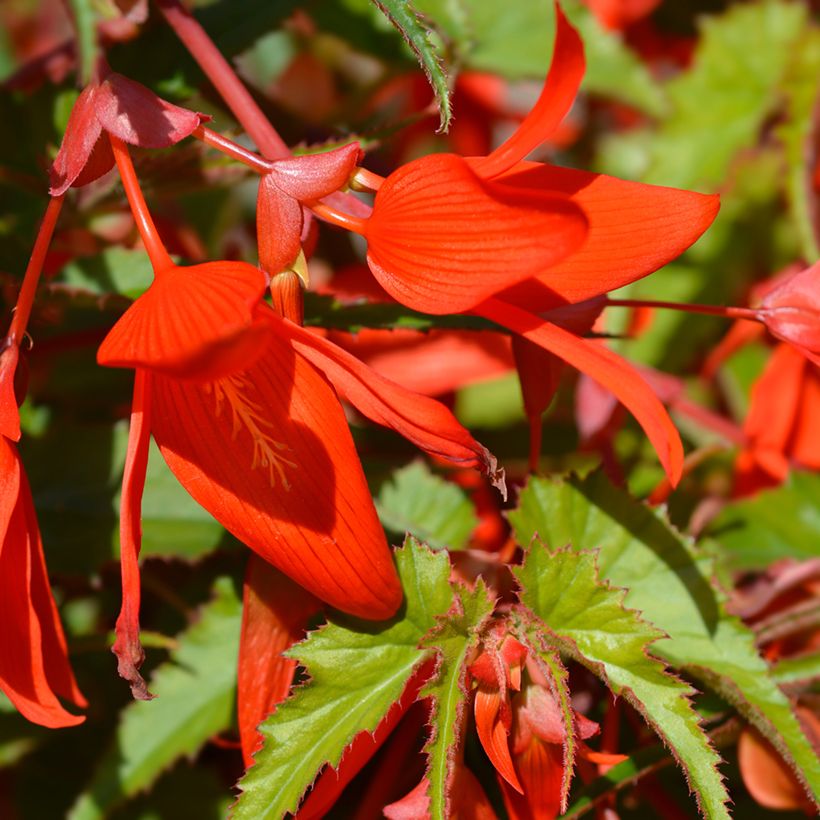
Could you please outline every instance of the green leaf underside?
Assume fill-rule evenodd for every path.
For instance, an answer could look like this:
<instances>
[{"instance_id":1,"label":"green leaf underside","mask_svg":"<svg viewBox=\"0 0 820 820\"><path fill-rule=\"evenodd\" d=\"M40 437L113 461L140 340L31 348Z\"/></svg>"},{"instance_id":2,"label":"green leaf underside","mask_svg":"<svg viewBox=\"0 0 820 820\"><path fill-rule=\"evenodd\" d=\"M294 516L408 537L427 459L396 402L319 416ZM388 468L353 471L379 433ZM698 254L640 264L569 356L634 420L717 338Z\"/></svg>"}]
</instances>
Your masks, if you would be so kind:
<instances>
[{"instance_id":1,"label":"green leaf underside","mask_svg":"<svg viewBox=\"0 0 820 820\"><path fill-rule=\"evenodd\" d=\"M397 29L416 55L434 92L439 111L440 119L439 132L446 132L449 127L452 116L449 82L440 57L435 46L430 38L430 32L423 26L415 9L407 0L372 0L375 4Z\"/></svg>"},{"instance_id":2,"label":"green leaf underside","mask_svg":"<svg viewBox=\"0 0 820 820\"><path fill-rule=\"evenodd\" d=\"M666 119L652 142L652 167L643 181L683 187L713 188L723 180L731 162L738 152L755 144L762 124L779 99L778 90L798 40L806 25L805 5L781 0L761 0L757 2L736 5L720 16L703 18L702 32L691 69L666 85L674 113Z\"/></svg>"},{"instance_id":3,"label":"green leaf underside","mask_svg":"<svg viewBox=\"0 0 820 820\"><path fill-rule=\"evenodd\" d=\"M424 647L437 650L439 658L437 677L422 690L421 697L432 697L431 736L424 750L428 757L427 775L429 779L430 815L434 820L444 820L450 815L448 795L453 773L453 765L458 747L463 741L464 710L468 699L467 662L477 644L481 627L493 613L494 601L480 578L472 592L462 587L457 589L453 609L423 644Z\"/></svg>"},{"instance_id":4,"label":"green leaf underside","mask_svg":"<svg viewBox=\"0 0 820 820\"><path fill-rule=\"evenodd\" d=\"M456 485L432 473L424 462L417 461L394 472L391 479L382 486L377 501L377 508L381 522L389 530L400 535L408 532L432 547L458 549L465 547L472 532L478 524L474 509L465 492Z\"/></svg>"},{"instance_id":5,"label":"green leaf underside","mask_svg":"<svg viewBox=\"0 0 820 820\"><path fill-rule=\"evenodd\" d=\"M596 472L583 481L574 477L561 482L534 478L521 496L519 508L509 516L520 543L527 544L535 533L549 548L556 549L571 544L574 550L600 549L597 562L601 578L627 590L624 604L641 612L645 618L668 635L652 644L651 652L674 667L683 669L712 686L768 737L815 793L820 793L820 764L796 719L788 701L771 676L769 668L757 652L752 634L737 618L727 615L722 596L711 583L711 562L695 552L691 544L667 524L659 512L651 510L611 485L604 476Z\"/></svg>"},{"instance_id":6,"label":"green leaf underside","mask_svg":"<svg viewBox=\"0 0 820 820\"><path fill-rule=\"evenodd\" d=\"M151 786L163 771L182 756L194 756L208 739L230 727L234 708L237 658L241 615L241 603L229 578L219 578L214 585L214 599L202 608L199 618L178 640L178 648L171 652L169 661L161 665L152 676L149 688L157 697L153 701L132 701L122 712L114 743L103 758L91 783L76 802L69 815L72 820L88 820L105 817L120 802Z\"/></svg>"},{"instance_id":7,"label":"green leaf underside","mask_svg":"<svg viewBox=\"0 0 820 820\"><path fill-rule=\"evenodd\" d=\"M732 569L741 570L765 569L769 564L783 558L809 559L817 556L820 537L820 474L793 471L785 483L779 487L760 492L749 498L728 503L709 526L709 534L723 545L727 563Z\"/></svg>"},{"instance_id":8,"label":"green leaf underside","mask_svg":"<svg viewBox=\"0 0 820 820\"><path fill-rule=\"evenodd\" d=\"M667 672L663 663L648 655L647 648L664 634L623 605L624 592L599 582L593 553L564 550L551 554L539 544L533 543L522 566L513 571L522 589L520 601L539 617L550 638L604 679L615 694L623 696L640 711L669 747L683 768L706 818L730 818L725 804L729 799L717 768L720 758L711 746L689 701L691 688Z\"/></svg>"},{"instance_id":9,"label":"green leaf underside","mask_svg":"<svg viewBox=\"0 0 820 820\"><path fill-rule=\"evenodd\" d=\"M264 820L295 812L302 796L325 764L337 766L345 749L360 732L374 730L400 696L414 670L430 652L417 648L424 635L437 624L436 617L449 611L453 596L448 581L450 565L446 553L434 553L410 539L396 553L397 566L405 593L405 605L394 619L377 623L339 617L314 632L289 652L306 667L310 680L299 688L259 727L266 744L255 756L255 762L238 784L242 792L232 815L239 820Z\"/></svg>"}]
</instances>

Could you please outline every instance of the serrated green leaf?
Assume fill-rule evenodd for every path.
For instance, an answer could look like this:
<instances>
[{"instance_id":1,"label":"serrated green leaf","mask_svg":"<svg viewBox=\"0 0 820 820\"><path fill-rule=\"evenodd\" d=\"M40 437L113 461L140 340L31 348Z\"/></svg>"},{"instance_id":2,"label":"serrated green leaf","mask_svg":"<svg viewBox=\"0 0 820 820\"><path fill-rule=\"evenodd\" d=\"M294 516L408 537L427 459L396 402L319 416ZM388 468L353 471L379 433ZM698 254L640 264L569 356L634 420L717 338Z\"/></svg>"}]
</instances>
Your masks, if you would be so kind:
<instances>
[{"instance_id":1,"label":"serrated green leaf","mask_svg":"<svg viewBox=\"0 0 820 820\"><path fill-rule=\"evenodd\" d=\"M452 116L449 81L440 56L430 37L430 32L422 24L416 11L408 0L372 0L375 4L396 28L416 55L434 92L440 115L439 133L446 132L449 127Z\"/></svg>"},{"instance_id":2,"label":"serrated green leaf","mask_svg":"<svg viewBox=\"0 0 820 820\"><path fill-rule=\"evenodd\" d=\"M703 18L701 35L691 69L669 83L666 88L673 110L652 141L652 164L644 181L676 186L713 189L725 178L732 160L740 151L756 143L761 126L778 101L778 92L793 51L806 24L806 5L786 0L759 0L755 2L733 5L721 16Z\"/></svg>"},{"instance_id":3,"label":"serrated green leaf","mask_svg":"<svg viewBox=\"0 0 820 820\"><path fill-rule=\"evenodd\" d=\"M214 585L214 599L202 608L199 620L179 637L179 646L152 676L149 689L157 696L153 701L132 701L122 712L114 744L105 755L91 783L76 802L69 815L72 820L87 820L104 817L117 804L150 786L166 768L181 757L194 755L210 737L230 727L234 708L237 658L241 617L241 603L229 578L219 578Z\"/></svg>"},{"instance_id":4,"label":"serrated green leaf","mask_svg":"<svg viewBox=\"0 0 820 820\"><path fill-rule=\"evenodd\" d=\"M433 553L410 538L396 554L397 567L405 593L405 603L398 616L380 624L341 616L314 632L289 652L306 666L310 681L297 689L259 728L266 743L256 755L254 764L238 784L242 791L233 815L237 820L264 820L295 812L302 796L325 764L337 766L346 747L360 731L373 731L399 697L414 670L431 651L418 649L421 639L437 624L436 617L449 611L453 596L448 582L449 562L445 552Z\"/></svg>"},{"instance_id":5,"label":"serrated green leaf","mask_svg":"<svg viewBox=\"0 0 820 820\"><path fill-rule=\"evenodd\" d=\"M602 677L616 694L623 696L644 715L671 750L683 768L705 818L730 818L725 805L729 799L717 767L720 758L711 746L688 699L692 692L690 687L666 672L663 664L648 654L649 645L663 636L662 632L622 605L625 592L599 582L594 554L587 552L573 552L571 548L551 554L539 544L532 545L521 567L513 570L521 589L521 602L538 617L553 640Z\"/></svg>"},{"instance_id":6,"label":"serrated green leaf","mask_svg":"<svg viewBox=\"0 0 820 820\"><path fill-rule=\"evenodd\" d=\"M820 766L788 703L757 651L752 633L736 618L726 614L723 597L711 582L711 560L695 552L690 542L670 527L660 512L644 506L610 484L599 472L583 480L572 478L564 481L532 480L521 496L519 508L509 516L520 543L527 544L535 533L551 548L560 548L570 543L575 550L600 549L598 564L601 577L627 590L625 604L636 609L669 636L652 644L652 652L676 668L683 669L711 685L774 743L780 752L800 769L814 792L820 793Z\"/></svg>"},{"instance_id":7,"label":"serrated green leaf","mask_svg":"<svg viewBox=\"0 0 820 820\"><path fill-rule=\"evenodd\" d=\"M743 570L764 569L771 563L782 558L809 559L817 556L820 536L820 474L794 471L781 487L762 491L748 498L728 503L710 525L706 534L720 542L725 563L733 569Z\"/></svg>"},{"instance_id":8,"label":"serrated green leaf","mask_svg":"<svg viewBox=\"0 0 820 820\"><path fill-rule=\"evenodd\" d=\"M473 591L461 587L456 590L454 608L422 645L438 651L439 661L436 678L423 689L421 696L433 698L433 708L430 719L432 734L424 750L428 757L427 776L429 780L430 814L434 820L443 820L450 816L448 794L453 775L452 766L458 744L463 741L464 709L469 692L466 685L467 660L478 641L480 629L492 614L495 601L489 594L484 581L480 578Z\"/></svg>"},{"instance_id":9,"label":"serrated green leaf","mask_svg":"<svg viewBox=\"0 0 820 820\"><path fill-rule=\"evenodd\" d=\"M784 144L788 170L787 189L790 207L800 239L804 258L810 261L820 258L820 229L815 212L817 199L812 180L814 169L812 143L815 131L815 116L817 100L820 95L820 31L816 26L807 29L794 52L793 60L784 83L788 100L786 120L777 131Z\"/></svg>"},{"instance_id":10,"label":"serrated green leaf","mask_svg":"<svg viewBox=\"0 0 820 820\"><path fill-rule=\"evenodd\" d=\"M432 473L424 462L416 461L394 472L390 480L381 487L377 502L377 508L381 522L389 530L402 535L406 532L433 547L459 549L465 547L472 532L479 523L467 494L457 486Z\"/></svg>"}]
</instances>

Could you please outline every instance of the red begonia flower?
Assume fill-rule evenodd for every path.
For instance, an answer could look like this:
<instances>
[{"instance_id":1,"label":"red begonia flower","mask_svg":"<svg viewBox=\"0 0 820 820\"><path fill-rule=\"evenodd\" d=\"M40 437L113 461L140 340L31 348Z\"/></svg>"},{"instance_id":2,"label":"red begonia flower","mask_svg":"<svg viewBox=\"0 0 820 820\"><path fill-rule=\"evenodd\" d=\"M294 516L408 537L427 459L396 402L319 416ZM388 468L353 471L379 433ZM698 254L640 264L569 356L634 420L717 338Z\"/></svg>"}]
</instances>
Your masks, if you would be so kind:
<instances>
[{"instance_id":1,"label":"red begonia flower","mask_svg":"<svg viewBox=\"0 0 820 820\"><path fill-rule=\"evenodd\" d=\"M69 665L65 638L49 585L40 535L30 489L15 445L4 436L0 436L0 624L0 687L23 716L35 723L51 728L74 726L84 721L84 717L72 714L61 705L58 696L81 708L88 706L77 685Z\"/></svg>"},{"instance_id":2,"label":"red begonia flower","mask_svg":"<svg viewBox=\"0 0 820 820\"><path fill-rule=\"evenodd\" d=\"M649 15L660 3L660 0L584 0L603 26L608 29L621 30Z\"/></svg>"},{"instance_id":3,"label":"red begonia flower","mask_svg":"<svg viewBox=\"0 0 820 820\"><path fill-rule=\"evenodd\" d=\"M85 87L76 101L68 122L61 146L50 171L51 196L62 195L69 187L87 184L101 176L114 166L114 158L108 140L102 137L104 131L130 144L148 148L168 147L190 135L202 121L210 119L204 115L181 108L165 101L142 85L110 71L106 66L102 66L99 78Z\"/></svg>"},{"instance_id":4,"label":"red begonia flower","mask_svg":"<svg viewBox=\"0 0 820 820\"><path fill-rule=\"evenodd\" d=\"M452 783L450 787L450 817L473 820L497 820L498 816L478 779L462 761L455 762L455 769ZM429 793L430 785L428 777L424 777L415 788L400 800L384 807L383 814L389 820L427 820L431 817L429 809L430 802Z\"/></svg>"},{"instance_id":5,"label":"red begonia flower","mask_svg":"<svg viewBox=\"0 0 820 820\"><path fill-rule=\"evenodd\" d=\"M305 220L305 215L302 203L320 200L344 186L353 172L361 153L358 143L352 143L337 149L322 153L271 161L269 171L260 179L257 203L257 234L260 264L271 275L278 273L292 263L299 253Z\"/></svg>"}]
</instances>

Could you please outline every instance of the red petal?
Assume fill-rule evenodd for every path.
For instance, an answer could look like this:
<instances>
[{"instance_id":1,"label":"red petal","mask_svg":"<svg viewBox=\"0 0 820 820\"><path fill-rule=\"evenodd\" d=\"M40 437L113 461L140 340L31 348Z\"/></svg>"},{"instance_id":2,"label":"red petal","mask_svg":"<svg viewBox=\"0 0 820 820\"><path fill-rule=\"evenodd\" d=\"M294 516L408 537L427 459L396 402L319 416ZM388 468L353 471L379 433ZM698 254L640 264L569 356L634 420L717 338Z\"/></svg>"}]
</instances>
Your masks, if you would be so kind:
<instances>
[{"instance_id":1,"label":"red petal","mask_svg":"<svg viewBox=\"0 0 820 820\"><path fill-rule=\"evenodd\" d=\"M572 106L585 71L583 43L574 28L568 23L557 1L555 7L556 30L552 60L544 86L536 104L516 130L513 135L487 157L477 159L473 165L481 177L487 179L494 177L506 171L523 159L549 137L561 122Z\"/></svg>"},{"instance_id":2,"label":"red petal","mask_svg":"<svg viewBox=\"0 0 820 820\"><path fill-rule=\"evenodd\" d=\"M474 312L507 327L558 356L572 366L590 376L613 393L635 416L651 441L673 486L678 481L682 470L683 450L679 435L662 404L643 378L624 360L600 344L583 339L512 305L493 298L477 307Z\"/></svg>"},{"instance_id":3,"label":"red petal","mask_svg":"<svg viewBox=\"0 0 820 820\"><path fill-rule=\"evenodd\" d=\"M271 177L279 189L291 197L303 202L319 200L331 194L346 185L356 166L361 154L359 144L355 142L330 151L279 160L272 163Z\"/></svg>"},{"instance_id":4,"label":"red petal","mask_svg":"<svg viewBox=\"0 0 820 820\"><path fill-rule=\"evenodd\" d=\"M509 747L508 734L499 715L501 699L498 689L479 686L475 693L475 702L474 707L476 728L479 739L487 755L498 773L519 793L523 792L512 761Z\"/></svg>"},{"instance_id":5,"label":"red petal","mask_svg":"<svg viewBox=\"0 0 820 820\"><path fill-rule=\"evenodd\" d=\"M15 387L15 375L17 371L19 356L19 348L17 344L9 344L0 354L0 435L15 441L19 441L21 435L18 405Z\"/></svg>"},{"instance_id":6,"label":"red petal","mask_svg":"<svg viewBox=\"0 0 820 820\"><path fill-rule=\"evenodd\" d=\"M433 154L408 163L389 176L376 195L373 212L365 224L369 266L385 290L403 304L430 314L462 312L501 290L543 272L581 246L586 234L586 221L582 212L564 194L483 181L464 159L451 154Z\"/></svg>"},{"instance_id":7,"label":"red petal","mask_svg":"<svg viewBox=\"0 0 820 820\"><path fill-rule=\"evenodd\" d=\"M282 332L290 338L296 350L323 372L335 387L366 416L375 422L391 428L427 452L462 466L479 468L495 480L499 487L503 489L503 471L498 472L495 458L467 432L447 408L435 400L413 393L383 377L337 346L289 322L284 322Z\"/></svg>"},{"instance_id":8,"label":"red petal","mask_svg":"<svg viewBox=\"0 0 820 820\"><path fill-rule=\"evenodd\" d=\"M303 209L300 203L281 191L271 173L262 177L259 184L256 213L258 250L261 267L270 274L274 275L286 269L296 258L301 247L301 239L303 224Z\"/></svg>"},{"instance_id":9,"label":"red petal","mask_svg":"<svg viewBox=\"0 0 820 820\"><path fill-rule=\"evenodd\" d=\"M66 643L48 581L40 536L30 492L16 447L4 437L0 436L0 619L4 627L0 644L0 687L25 718L52 729L83 723L84 717L70 714L59 703L57 694L82 707L87 705L76 684L68 662Z\"/></svg>"},{"instance_id":10,"label":"red petal","mask_svg":"<svg viewBox=\"0 0 820 820\"><path fill-rule=\"evenodd\" d=\"M552 820L560 815L561 807L561 795L564 770L562 745L548 744L534 738L521 754L516 756L516 762L523 784L523 794L516 793L505 782L500 781L505 806L511 820Z\"/></svg>"},{"instance_id":11,"label":"red petal","mask_svg":"<svg viewBox=\"0 0 820 820\"><path fill-rule=\"evenodd\" d=\"M766 295L759 313L766 326L773 335L815 355L820 353L820 261L812 266L789 277Z\"/></svg>"},{"instance_id":12,"label":"red petal","mask_svg":"<svg viewBox=\"0 0 820 820\"><path fill-rule=\"evenodd\" d=\"M338 399L324 378L284 340L274 334L264 356L250 370L209 384L155 377L153 434L170 468L192 496L239 539L322 600L352 614L373 619L390 618L401 602L402 590Z\"/></svg>"},{"instance_id":13,"label":"red petal","mask_svg":"<svg viewBox=\"0 0 820 820\"><path fill-rule=\"evenodd\" d=\"M820 435L818 435L817 420L820 416L820 372L815 366L809 366L804 374L802 399L800 405L800 409L795 423L791 445L794 459L802 465L815 470L820 469Z\"/></svg>"},{"instance_id":14,"label":"red petal","mask_svg":"<svg viewBox=\"0 0 820 820\"><path fill-rule=\"evenodd\" d=\"M140 700L148 700L154 697L148 691L144 680L138 671L144 660L144 652L139 639L140 578L138 561L141 544L141 500L145 482L150 434L150 416L152 377L148 373L138 370L135 375L134 393L120 506L120 559L122 583L122 605L116 624L116 638L112 651L118 658L118 674L130 683L133 698Z\"/></svg>"},{"instance_id":15,"label":"red petal","mask_svg":"<svg viewBox=\"0 0 820 820\"><path fill-rule=\"evenodd\" d=\"M567 195L584 211L589 223L587 239L580 248L539 274L536 282L527 282L504 293L503 298L536 313L565 302L578 302L613 290L643 277L667 264L694 243L713 221L719 209L719 197L677 189L626 181L605 175L535 163L522 163L496 181L517 190L537 190Z\"/></svg>"},{"instance_id":16,"label":"red petal","mask_svg":"<svg viewBox=\"0 0 820 820\"><path fill-rule=\"evenodd\" d=\"M265 275L253 266L240 262L211 262L187 267L174 267L161 271L148 290L129 308L112 329L98 350L97 362L105 366L149 368L159 373L196 378L215 378L246 367L263 353L270 329L267 323L254 316L254 309L261 300L265 287Z\"/></svg>"},{"instance_id":17,"label":"red petal","mask_svg":"<svg viewBox=\"0 0 820 820\"><path fill-rule=\"evenodd\" d=\"M357 734L350 745L345 749L337 770L327 767L322 772L297 816L298 820L321 820L335 803L345 788L381 747L417 698L420 690L434 672L435 663L427 662L414 671L406 685L398 701L392 705L373 733L363 732Z\"/></svg>"},{"instance_id":18,"label":"red petal","mask_svg":"<svg viewBox=\"0 0 820 820\"><path fill-rule=\"evenodd\" d=\"M95 114L97 86L89 85L81 93L75 103L68 122L61 146L50 170L50 193L52 197L61 195L77 180L87 163L102 132L102 127ZM83 181L90 182L91 178Z\"/></svg>"},{"instance_id":19,"label":"red petal","mask_svg":"<svg viewBox=\"0 0 820 820\"><path fill-rule=\"evenodd\" d=\"M173 145L190 135L202 121L209 119L198 113L181 108L164 100L142 85L116 73L110 73L100 85L94 100L96 116L102 128L125 142L145 148L159 148Z\"/></svg>"},{"instance_id":20,"label":"red petal","mask_svg":"<svg viewBox=\"0 0 820 820\"><path fill-rule=\"evenodd\" d=\"M247 768L253 764L253 754L262 747L262 737L256 728L288 694L297 664L294 660L285 657L281 654L303 636L308 618L320 607L316 599L258 556L250 554L244 585L242 626L238 662L237 701L238 721L244 760Z\"/></svg>"}]
</instances>

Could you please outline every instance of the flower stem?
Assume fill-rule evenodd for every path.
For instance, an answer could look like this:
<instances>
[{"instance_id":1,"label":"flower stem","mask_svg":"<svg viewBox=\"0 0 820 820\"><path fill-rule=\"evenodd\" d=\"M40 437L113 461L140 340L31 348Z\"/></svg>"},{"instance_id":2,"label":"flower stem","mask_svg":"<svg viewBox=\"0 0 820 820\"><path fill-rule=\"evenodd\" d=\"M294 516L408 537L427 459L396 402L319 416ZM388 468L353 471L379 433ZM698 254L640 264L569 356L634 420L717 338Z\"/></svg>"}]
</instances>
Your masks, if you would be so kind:
<instances>
[{"instance_id":1,"label":"flower stem","mask_svg":"<svg viewBox=\"0 0 820 820\"><path fill-rule=\"evenodd\" d=\"M173 263L157 231L141 190L127 146L123 141L109 133L113 153L125 190L126 196L148 256L154 269L155 275L165 268L171 267Z\"/></svg>"},{"instance_id":2,"label":"flower stem","mask_svg":"<svg viewBox=\"0 0 820 820\"><path fill-rule=\"evenodd\" d=\"M223 98L242 126L259 148L262 154L270 160L290 156L289 148L279 135L202 26L178 0L156 0L164 17Z\"/></svg>"},{"instance_id":3,"label":"flower stem","mask_svg":"<svg viewBox=\"0 0 820 820\"><path fill-rule=\"evenodd\" d=\"M720 306L671 302L655 300L629 299L620 299L606 298L606 306L617 307L644 307L676 310L693 313L721 316L727 318L741 319L753 321L760 321L757 311L753 309L728 306Z\"/></svg>"},{"instance_id":4,"label":"flower stem","mask_svg":"<svg viewBox=\"0 0 820 820\"><path fill-rule=\"evenodd\" d=\"M271 169L271 162L252 152L226 137L200 124L191 135L207 145L243 163L257 173L262 174L268 173Z\"/></svg>"},{"instance_id":5,"label":"flower stem","mask_svg":"<svg viewBox=\"0 0 820 820\"><path fill-rule=\"evenodd\" d=\"M360 235L364 235L366 220L352 215L341 212L323 202L305 202L304 204L309 208L319 217L328 222Z\"/></svg>"},{"instance_id":6,"label":"flower stem","mask_svg":"<svg viewBox=\"0 0 820 820\"><path fill-rule=\"evenodd\" d=\"M352 186L358 190L375 192L379 190L384 182L384 178L377 174L362 167L358 167L352 179Z\"/></svg>"},{"instance_id":7,"label":"flower stem","mask_svg":"<svg viewBox=\"0 0 820 820\"><path fill-rule=\"evenodd\" d=\"M44 262L64 199L62 195L50 199L42 222L39 229L25 273L22 285L18 297L14 313L7 336L7 345L19 345L25 333L33 304L37 287Z\"/></svg>"}]
</instances>

